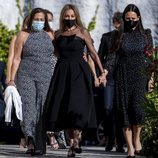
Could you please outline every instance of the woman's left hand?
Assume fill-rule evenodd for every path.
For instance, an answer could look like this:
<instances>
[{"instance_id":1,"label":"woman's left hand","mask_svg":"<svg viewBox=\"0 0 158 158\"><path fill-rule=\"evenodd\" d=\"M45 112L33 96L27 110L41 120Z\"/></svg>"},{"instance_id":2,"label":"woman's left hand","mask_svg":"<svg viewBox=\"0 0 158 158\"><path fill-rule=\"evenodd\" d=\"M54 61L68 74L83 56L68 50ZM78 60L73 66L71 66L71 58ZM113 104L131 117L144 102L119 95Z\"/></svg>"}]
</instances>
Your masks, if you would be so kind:
<instances>
[{"instance_id":1,"label":"woman's left hand","mask_svg":"<svg viewBox=\"0 0 158 158\"><path fill-rule=\"evenodd\" d=\"M87 62L88 62L87 53L84 52L83 55L83 59Z\"/></svg>"},{"instance_id":2,"label":"woman's left hand","mask_svg":"<svg viewBox=\"0 0 158 158\"><path fill-rule=\"evenodd\" d=\"M99 76L99 81L100 85L106 86L106 82L107 82L105 74L101 74L103 75Z\"/></svg>"}]
</instances>

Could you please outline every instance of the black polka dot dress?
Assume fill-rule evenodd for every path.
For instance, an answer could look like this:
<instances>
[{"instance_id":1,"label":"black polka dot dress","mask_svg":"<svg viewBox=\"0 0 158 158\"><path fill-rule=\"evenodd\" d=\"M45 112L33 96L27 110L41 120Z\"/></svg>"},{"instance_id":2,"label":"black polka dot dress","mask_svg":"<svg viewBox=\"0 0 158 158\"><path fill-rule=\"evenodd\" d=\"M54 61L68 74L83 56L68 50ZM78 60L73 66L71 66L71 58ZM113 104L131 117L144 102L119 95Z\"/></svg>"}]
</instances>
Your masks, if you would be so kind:
<instances>
[{"instance_id":1,"label":"black polka dot dress","mask_svg":"<svg viewBox=\"0 0 158 158\"><path fill-rule=\"evenodd\" d=\"M146 88L147 82L146 70L147 62L146 64L145 48L147 44L147 40L146 33L150 35L151 38L151 34L150 30L142 32L142 33L137 30L133 30L132 32L128 32L124 34L122 41L122 45L119 54L118 66L117 70L116 79L116 95L118 112L120 120L122 127L128 127L132 125L140 125L143 123L145 116L145 94L147 90ZM152 43L152 37L148 42Z\"/></svg>"}]
</instances>

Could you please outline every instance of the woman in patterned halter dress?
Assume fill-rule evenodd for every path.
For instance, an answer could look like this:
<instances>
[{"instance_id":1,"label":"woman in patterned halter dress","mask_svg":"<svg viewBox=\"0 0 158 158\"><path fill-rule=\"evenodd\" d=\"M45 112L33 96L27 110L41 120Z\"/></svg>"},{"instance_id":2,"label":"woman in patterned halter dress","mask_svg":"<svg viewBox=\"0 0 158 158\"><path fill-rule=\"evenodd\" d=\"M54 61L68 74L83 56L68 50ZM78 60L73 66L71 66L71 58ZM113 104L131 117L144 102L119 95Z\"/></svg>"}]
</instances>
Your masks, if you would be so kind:
<instances>
[{"instance_id":1,"label":"woman in patterned halter dress","mask_svg":"<svg viewBox=\"0 0 158 158\"><path fill-rule=\"evenodd\" d=\"M91 79L91 72L87 62L83 58L83 53L86 44L87 46L94 61L95 61L101 72L100 79L100 83L105 83L105 73L102 66L98 56L93 46L92 40L89 34L86 29L84 29L80 19L79 13L77 9L74 5L68 4L63 7L60 16L60 29L56 32L55 37L55 47L58 54L59 58L55 67L54 73L51 82L46 101L46 114L47 118L48 130L55 130L59 131L63 129L69 129L70 144L70 148L68 152L68 157L75 157L75 153L81 153L81 148L79 148L79 142L82 129L89 127L96 127L96 120L95 109L93 99Z\"/></svg>"},{"instance_id":2,"label":"woman in patterned halter dress","mask_svg":"<svg viewBox=\"0 0 158 158\"><path fill-rule=\"evenodd\" d=\"M54 38L48 23L47 16L46 12L41 8L36 8L31 11L30 18L28 25L28 29L20 32L17 37L15 45L15 54L14 58L12 71L10 84L14 84L15 74L17 78L16 82L15 82L21 96L22 101L23 115L23 121L21 125L24 133L28 142L28 147L27 154L36 155L41 155L46 152L45 133L43 122L44 121L43 112L44 105L51 78L53 73L53 68L55 63L53 55L54 48L52 42Z\"/></svg>"},{"instance_id":3,"label":"woman in patterned halter dress","mask_svg":"<svg viewBox=\"0 0 158 158\"><path fill-rule=\"evenodd\" d=\"M118 112L120 117L120 121L122 124L124 135L127 143L128 151L128 157L135 157L135 154L139 154L142 148L141 144L140 139L141 126L144 120L145 114L144 106L145 100L145 92L147 91L146 87L147 83L146 68L147 62L146 64L145 47L148 45L152 46L152 41L151 32L149 29L145 30L144 29L142 24L141 17L139 10L134 4L129 4L125 9L123 13L124 27L124 32L122 38L119 55L119 58L117 68L116 85L116 89L118 108Z\"/></svg>"}]
</instances>

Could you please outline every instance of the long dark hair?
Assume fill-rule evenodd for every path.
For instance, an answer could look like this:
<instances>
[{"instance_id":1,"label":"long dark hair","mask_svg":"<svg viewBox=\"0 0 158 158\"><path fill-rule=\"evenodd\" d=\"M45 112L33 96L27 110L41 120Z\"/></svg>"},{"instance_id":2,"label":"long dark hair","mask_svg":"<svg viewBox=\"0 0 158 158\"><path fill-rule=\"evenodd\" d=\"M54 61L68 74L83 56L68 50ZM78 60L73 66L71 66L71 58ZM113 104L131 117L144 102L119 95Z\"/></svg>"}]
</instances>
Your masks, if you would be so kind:
<instances>
[{"instance_id":1,"label":"long dark hair","mask_svg":"<svg viewBox=\"0 0 158 158\"><path fill-rule=\"evenodd\" d=\"M54 16L52 12L46 9L45 10L46 14L50 14L52 17L53 20Z\"/></svg>"},{"instance_id":2,"label":"long dark hair","mask_svg":"<svg viewBox=\"0 0 158 158\"><path fill-rule=\"evenodd\" d=\"M22 26L21 30L25 31L28 27L28 24L30 16L28 15L26 15L23 20Z\"/></svg>"},{"instance_id":3,"label":"long dark hair","mask_svg":"<svg viewBox=\"0 0 158 158\"><path fill-rule=\"evenodd\" d=\"M47 15L44 9L40 8L34 8L31 12L28 23L28 27L27 31L30 31L28 32L32 31L32 24L34 17L36 13L41 13L42 12L44 14L45 18L45 25L43 29L46 31L51 31L50 27L49 27Z\"/></svg>"},{"instance_id":4,"label":"long dark hair","mask_svg":"<svg viewBox=\"0 0 158 158\"><path fill-rule=\"evenodd\" d=\"M109 53L117 52L120 46L121 41L123 32L123 14L120 12L115 12L113 18L112 17L113 24L116 22L120 23L120 25L119 29L113 31L112 33L112 37L111 40L112 38L111 44L112 42L111 49L110 48Z\"/></svg>"},{"instance_id":5,"label":"long dark hair","mask_svg":"<svg viewBox=\"0 0 158 158\"><path fill-rule=\"evenodd\" d=\"M138 20L137 31L138 29L141 33L144 29L144 26L143 28L141 17L140 12L137 6L133 4L128 4L130 5L127 5L123 12L123 21L125 21L125 15L126 13L131 11L136 13L137 15L138 17L139 15L139 22ZM126 26L125 25L124 23L124 32L127 32L128 31Z\"/></svg>"}]
</instances>

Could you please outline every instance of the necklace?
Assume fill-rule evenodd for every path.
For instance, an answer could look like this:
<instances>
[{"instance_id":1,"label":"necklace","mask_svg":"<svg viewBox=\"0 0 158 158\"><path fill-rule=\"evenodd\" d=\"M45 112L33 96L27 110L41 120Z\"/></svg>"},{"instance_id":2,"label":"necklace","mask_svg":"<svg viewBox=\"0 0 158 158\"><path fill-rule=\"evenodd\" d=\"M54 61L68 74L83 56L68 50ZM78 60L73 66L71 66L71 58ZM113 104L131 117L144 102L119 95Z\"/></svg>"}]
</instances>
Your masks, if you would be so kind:
<instances>
[{"instance_id":1,"label":"necklace","mask_svg":"<svg viewBox=\"0 0 158 158\"><path fill-rule=\"evenodd\" d=\"M74 31L77 27L78 26L72 26L71 28L65 29L66 31L71 32L69 31Z\"/></svg>"}]
</instances>

